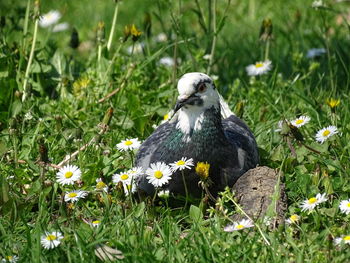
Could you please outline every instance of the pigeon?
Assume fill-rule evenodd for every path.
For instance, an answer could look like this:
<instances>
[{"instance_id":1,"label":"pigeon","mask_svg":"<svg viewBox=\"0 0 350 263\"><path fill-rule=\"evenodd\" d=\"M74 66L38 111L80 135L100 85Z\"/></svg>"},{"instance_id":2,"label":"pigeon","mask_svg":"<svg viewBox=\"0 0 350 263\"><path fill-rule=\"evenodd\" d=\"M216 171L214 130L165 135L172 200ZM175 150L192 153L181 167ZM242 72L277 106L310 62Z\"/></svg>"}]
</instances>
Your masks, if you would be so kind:
<instances>
[{"instance_id":1,"label":"pigeon","mask_svg":"<svg viewBox=\"0 0 350 263\"><path fill-rule=\"evenodd\" d=\"M209 163L209 177L211 181L209 188L210 193L215 196L227 186L232 187L239 177L248 170L257 166L259 161L258 147L254 136L248 127L243 121L233 114L228 105L219 93L212 79L205 73L193 72L185 74L179 79L177 87L179 94L176 104L173 110L173 115L169 120L157 127L155 131L143 142L138 151L135 160L135 166L142 167L145 172L153 163L162 162L166 164L177 162L183 158L192 158L194 166L199 162ZM199 183L201 178L195 173L195 167L189 167L193 168L174 172L167 184L160 186L157 190L168 190L171 194L184 196L186 193L196 198L201 197L203 190ZM137 186L140 194L154 195L156 189L147 179L145 174L138 179Z\"/></svg>"}]
</instances>

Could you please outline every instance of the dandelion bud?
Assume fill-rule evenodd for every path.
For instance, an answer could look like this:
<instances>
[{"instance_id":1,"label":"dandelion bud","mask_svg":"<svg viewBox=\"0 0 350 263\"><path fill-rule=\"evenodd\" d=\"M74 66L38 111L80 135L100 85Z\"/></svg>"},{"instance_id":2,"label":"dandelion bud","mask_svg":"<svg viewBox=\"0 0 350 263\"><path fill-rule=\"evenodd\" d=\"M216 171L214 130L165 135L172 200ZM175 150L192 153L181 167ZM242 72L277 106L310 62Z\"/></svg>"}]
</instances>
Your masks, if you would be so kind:
<instances>
[{"instance_id":1,"label":"dandelion bud","mask_svg":"<svg viewBox=\"0 0 350 263\"><path fill-rule=\"evenodd\" d=\"M101 44L102 43L105 41L105 25L103 21L101 21L98 23L97 34L97 42Z\"/></svg>"},{"instance_id":2,"label":"dandelion bud","mask_svg":"<svg viewBox=\"0 0 350 263\"><path fill-rule=\"evenodd\" d=\"M130 26L126 25L124 28L124 37L123 41L126 42L130 36L131 33Z\"/></svg>"},{"instance_id":3,"label":"dandelion bud","mask_svg":"<svg viewBox=\"0 0 350 263\"><path fill-rule=\"evenodd\" d=\"M71 48L76 49L79 45L80 44L79 41L79 36L78 32L74 27L72 30L70 42L70 47L73 47Z\"/></svg>"},{"instance_id":4,"label":"dandelion bud","mask_svg":"<svg viewBox=\"0 0 350 263\"><path fill-rule=\"evenodd\" d=\"M152 22L150 13L147 12L144 17L143 28L144 26L144 31L145 31L148 38L152 35L151 34Z\"/></svg>"},{"instance_id":5,"label":"dandelion bud","mask_svg":"<svg viewBox=\"0 0 350 263\"><path fill-rule=\"evenodd\" d=\"M39 19L40 15L40 2L41 1L37 0L34 2L34 13L33 18L35 19Z\"/></svg>"},{"instance_id":6,"label":"dandelion bud","mask_svg":"<svg viewBox=\"0 0 350 263\"><path fill-rule=\"evenodd\" d=\"M273 36L272 35L273 28L272 21L271 19L264 19L261 26L260 33L259 37L261 41L266 41L272 39Z\"/></svg>"},{"instance_id":7,"label":"dandelion bud","mask_svg":"<svg viewBox=\"0 0 350 263\"><path fill-rule=\"evenodd\" d=\"M130 29L131 37L132 35L132 40L135 42L139 39L142 33L143 32L139 31L138 30L134 24L133 24Z\"/></svg>"}]
</instances>

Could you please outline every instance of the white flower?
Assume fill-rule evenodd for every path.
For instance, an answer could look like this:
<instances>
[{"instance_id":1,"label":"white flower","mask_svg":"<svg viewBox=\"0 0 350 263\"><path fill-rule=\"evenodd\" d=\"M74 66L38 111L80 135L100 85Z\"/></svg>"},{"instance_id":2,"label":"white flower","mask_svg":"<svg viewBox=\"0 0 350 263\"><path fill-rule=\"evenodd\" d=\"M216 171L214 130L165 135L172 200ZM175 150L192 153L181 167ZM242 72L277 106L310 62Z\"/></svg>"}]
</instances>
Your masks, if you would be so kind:
<instances>
[{"instance_id":1,"label":"white flower","mask_svg":"<svg viewBox=\"0 0 350 263\"><path fill-rule=\"evenodd\" d=\"M149 176L145 177L150 181L148 182L152 184L156 187L160 187L164 184L168 183L168 182L171 178L172 172L170 167L163 162L158 162L156 163L152 163L148 169L146 170L146 174Z\"/></svg>"},{"instance_id":2,"label":"white flower","mask_svg":"<svg viewBox=\"0 0 350 263\"><path fill-rule=\"evenodd\" d=\"M309 210L309 211L313 210L316 206L323 202L327 201L327 198L325 193L323 194L318 193L316 196L317 197L312 197L302 202L301 207L303 212L304 211Z\"/></svg>"},{"instance_id":3,"label":"white flower","mask_svg":"<svg viewBox=\"0 0 350 263\"><path fill-rule=\"evenodd\" d=\"M18 261L19 259L19 257L15 255L13 256L5 256L1 261L2 263L6 263L6 262L10 263L14 263Z\"/></svg>"},{"instance_id":4,"label":"white flower","mask_svg":"<svg viewBox=\"0 0 350 263\"><path fill-rule=\"evenodd\" d=\"M56 231L52 232L45 232L45 233L41 238L41 242L42 246L46 249L51 249L56 247L60 244L62 239L63 239L63 235L59 232Z\"/></svg>"},{"instance_id":5,"label":"white flower","mask_svg":"<svg viewBox=\"0 0 350 263\"><path fill-rule=\"evenodd\" d=\"M290 121L291 125L292 125L298 128L306 124L310 121L310 117L306 116L300 116L300 117L294 120Z\"/></svg>"},{"instance_id":6,"label":"white flower","mask_svg":"<svg viewBox=\"0 0 350 263\"><path fill-rule=\"evenodd\" d=\"M134 48L133 46L129 46L127 49L127 52L130 54L132 54L132 51L135 55L136 54L142 53L145 46L145 44L141 42L140 43L138 42L134 44Z\"/></svg>"},{"instance_id":7,"label":"white flower","mask_svg":"<svg viewBox=\"0 0 350 263\"><path fill-rule=\"evenodd\" d=\"M314 2L313 0L312 7L312 8L316 8L316 9L320 7L323 7L324 5L323 1L321 0L315 0Z\"/></svg>"},{"instance_id":8,"label":"white flower","mask_svg":"<svg viewBox=\"0 0 350 263\"><path fill-rule=\"evenodd\" d=\"M257 62L246 67L247 74L250 76L255 76L264 74L271 70L272 64L271 66L271 61L267 61L269 60L262 62Z\"/></svg>"},{"instance_id":9,"label":"white flower","mask_svg":"<svg viewBox=\"0 0 350 263\"><path fill-rule=\"evenodd\" d=\"M123 186L124 192L126 196L130 194L133 194L136 190L136 186L134 182L132 181L129 183L123 183Z\"/></svg>"},{"instance_id":10,"label":"white flower","mask_svg":"<svg viewBox=\"0 0 350 263\"><path fill-rule=\"evenodd\" d=\"M348 200L342 200L340 203L339 207L341 211L342 212L346 214L349 214L350 212L350 199Z\"/></svg>"},{"instance_id":11,"label":"white flower","mask_svg":"<svg viewBox=\"0 0 350 263\"><path fill-rule=\"evenodd\" d=\"M95 220L91 222L91 226L96 227L98 227L101 223L101 221L99 220Z\"/></svg>"},{"instance_id":12,"label":"white flower","mask_svg":"<svg viewBox=\"0 0 350 263\"><path fill-rule=\"evenodd\" d=\"M56 175L57 181L62 185L71 185L75 182L81 178L81 171L77 166L73 165L67 165L59 169Z\"/></svg>"},{"instance_id":13,"label":"white flower","mask_svg":"<svg viewBox=\"0 0 350 263\"><path fill-rule=\"evenodd\" d=\"M129 169L127 173L132 176L133 179L135 179L141 175L143 174L143 170L142 167L134 167L130 169L130 171Z\"/></svg>"},{"instance_id":14,"label":"white flower","mask_svg":"<svg viewBox=\"0 0 350 263\"><path fill-rule=\"evenodd\" d=\"M317 132L316 137L316 141L322 143L328 139L329 137L333 136L333 135L338 133L337 127L335 126L329 126L327 127L322 129Z\"/></svg>"},{"instance_id":15,"label":"white flower","mask_svg":"<svg viewBox=\"0 0 350 263\"><path fill-rule=\"evenodd\" d=\"M290 216L286 221L287 224L294 224L298 222L300 220L300 216L296 215L298 214L294 214Z\"/></svg>"},{"instance_id":16,"label":"white flower","mask_svg":"<svg viewBox=\"0 0 350 263\"><path fill-rule=\"evenodd\" d=\"M140 147L141 143L137 138L132 138L134 139L129 139L123 140L119 143L116 146L118 150L123 151L138 149Z\"/></svg>"},{"instance_id":17,"label":"white flower","mask_svg":"<svg viewBox=\"0 0 350 263\"><path fill-rule=\"evenodd\" d=\"M244 219L239 222L234 222L233 224L227 225L224 229L225 232L229 232L238 231L247 228L254 227L254 225L252 221L248 219Z\"/></svg>"},{"instance_id":18,"label":"white flower","mask_svg":"<svg viewBox=\"0 0 350 263\"><path fill-rule=\"evenodd\" d=\"M215 81L219 79L219 76L217 75L211 75L212 80Z\"/></svg>"},{"instance_id":19,"label":"white flower","mask_svg":"<svg viewBox=\"0 0 350 263\"><path fill-rule=\"evenodd\" d=\"M159 191L157 195L159 196L157 197L164 198L168 198L170 193L170 191L168 190L163 190Z\"/></svg>"},{"instance_id":20,"label":"white flower","mask_svg":"<svg viewBox=\"0 0 350 263\"><path fill-rule=\"evenodd\" d=\"M61 32L66 30L69 29L69 24L66 22L62 23L60 23L54 26L52 30L52 32Z\"/></svg>"},{"instance_id":21,"label":"white flower","mask_svg":"<svg viewBox=\"0 0 350 263\"><path fill-rule=\"evenodd\" d=\"M191 168L191 166L194 166L193 161L193 159L191 158L187 160L187 158L186 157L182 157L181 160L175 162L170 164L172 171L174 172L178 170L192 169Z\"/></svg>"},{"instance_id":22,"label":"white flower","mask_svg":"<svg viewBox=\"0 0 350 263\"><path fill-rule=\"evenodd\" d=\"M51 26L57 23L61 16L60 12L56 10L53 10L48 13L40 17L39 23L40 27L46 28Z\"/></svg>"},{"instance_id":23,"label":"white flower","mask_svg":"<svg viewBox=\"0 0 350 263\"><path fill-rule=\"evenodd\" d=\"M130 184L132 179L132 176L127 172L122 172L118 174L114 174L112 178L112 181L117 184L117 183L122 182L124 184Z\"/></svg>"},{"instance_id":24,"label":"white flower","mask_svg":"<svg viewBox=\"0 0 350 263\"><path fill-rule=\"evenodd\" d=\"M105 192L108 192L108 186L103 182L101 178L97 178L99 179L96 179L96 188L94 188L98 191L102 191L101 190Z\"/></svg>"},{"instance_id":25,"label":"white flower","mask_svg":"<svg viewBox=\"0 0 350 263\"><path fill-rule=\"evenodd\" d=\"M166 34L162 32L163 33L159 33L155 38L156 42L166 42L168 39Z\"/></svg>"},{"instance_id":26,"label":"white flower","mask_svg":"<svg viewBox=\"0 0 350 263\"><path fill-rule=\"evenodd\" d=\"M67 192L64 197L65 202L77 202L79 199L84 198L88 195L88 193L87 191L77 190L73 190L75 191Z\"/></svg>"},{"instance_id":27,"label":"white flower","mask_svg":"<svg viewBox=\"0 0 350 263\"><path fill-rule=\"evenodd\" d=\"M334 244L337 245L346 244L350 244L350 235L345 235L347 236L342 236L334 239Z\"/></svg>"},{"instance_id":28,"label":"white flower","mask_svg":"<svg viewBox=\"0 0 350 263\"><path fill-rule=\"evenodd\" d=\"M326 50L323 48L312 48L307 51L307 53L306 57L311 59L317 57L319 57L326 53Z\"/></svg>"},{"instance_id":29,"label":"white flower","mask_svg":"<svg viewBox=\"0 0 350 263\"><path fill-rule=\"evenodd\" d=\"M173 58L171 57L163 57L159 60L159 64L162 65L167 66L165 67L170 67L174 66L175 62Z\"/></svg>"},{"instance_id":30,"label":"white flower","mask_svg":"<svg viewBox=\"0 0 350 263\"><path fill-rule=\"evenodd\" d=\"M210 60L211 56L210 54L205 54L203 57L204 60Z\"/></svg>"},{"instance_id":31,"label":"white flower","mask_svg":"<svg viewBox=\"0 0 350 263\"><path fill-rule=\"evenodd\" d=\"M24 116L25 121L26 120L30 120L33 119L33 116L31 112L27 112Z\"/></svg>"}]
</instances>

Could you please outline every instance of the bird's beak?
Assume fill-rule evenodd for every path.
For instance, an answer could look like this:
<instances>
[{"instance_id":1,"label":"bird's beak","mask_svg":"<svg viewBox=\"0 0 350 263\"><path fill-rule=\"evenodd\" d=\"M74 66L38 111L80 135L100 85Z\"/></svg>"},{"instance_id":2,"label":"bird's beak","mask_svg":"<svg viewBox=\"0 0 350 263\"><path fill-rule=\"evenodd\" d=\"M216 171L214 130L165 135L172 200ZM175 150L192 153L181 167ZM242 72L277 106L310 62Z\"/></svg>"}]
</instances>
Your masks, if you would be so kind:
<instances>
[{"instance_id":1,"label":"bird's beak","mask_svg":"<svg viewBox=\"0 0 350 263\"><path fill-rule=\"evenodd\" d=\"M187 97L182 97L178 99L174 108L174 113L175 113L181 108L185 105L197 105L202 103L202 99L197 95L193 94Z\"/></svg>"}]
</instances>

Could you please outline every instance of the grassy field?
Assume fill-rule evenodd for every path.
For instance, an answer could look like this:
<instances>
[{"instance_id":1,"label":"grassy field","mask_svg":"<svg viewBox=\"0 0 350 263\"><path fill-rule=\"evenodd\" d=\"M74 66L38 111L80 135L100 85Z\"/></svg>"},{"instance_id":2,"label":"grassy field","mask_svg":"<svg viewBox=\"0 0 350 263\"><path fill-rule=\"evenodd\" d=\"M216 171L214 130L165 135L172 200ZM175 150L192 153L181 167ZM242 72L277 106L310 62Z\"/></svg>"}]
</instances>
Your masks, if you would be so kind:
<instances>
[{"instance_id":1,"label":"grassy field","mask_svg":"<svg viewBox=\"0 0 350 263\"><path fill-rule=\"evenodd\" d=\"M340 202L350 198L350 132L349 86L350 82L350 1L265 1L251 0L241 1L195 0L93 1L84 0L74 1L5 1L0 4L0 251L2 262L82 262L101 262L95 254L98 246L105 245L118 251L115 261L132 262L350 262L350 217L345 211L350 211L350 204L340 209ZM296 223L280 225L272 231L259 219L252 228L231 232L223 231L236 211L231 192L224 192L215 207L193 202L191 207L167 207L167 199L140 202L130 195L125 196L121 187L112 182L112 175L131 168L135 152L120 152L115 145L127 138L146 139L174 105L177 96L176 83L181 74L196 71L208 73L233 111L247 123L255 135L260 149L261 164L282 170L288 201L287 220L293 213L301 217ZM77 153L68 163L78 166L82 172L82 179L74 185L60 185L55 177L65 157ZM45 250L40 241L46 231L60 231L63 236L58 247ZM265 60L271 60L272 69L264 75L248 76L246 66ZM64 202L65 192L74 189L87 190L89 195L75 203ZM307 199L309 203L319 193L326 194L327 200L309 211L302 211L301 204ZM333 125L339 131L321 143L315 139L318 130ZM42 16L51 10L59 10L61 17L55 24L44 27ZM301 116L309 116L311 120L299 129L290 122ZM98 177L109 186L108 192L95 189ZM280 120L287 120L278 131ZM61 23L62 32L54 26ZM100 221L99 226L92 226L94 221Z\"/></svg>"}]
</instances>

